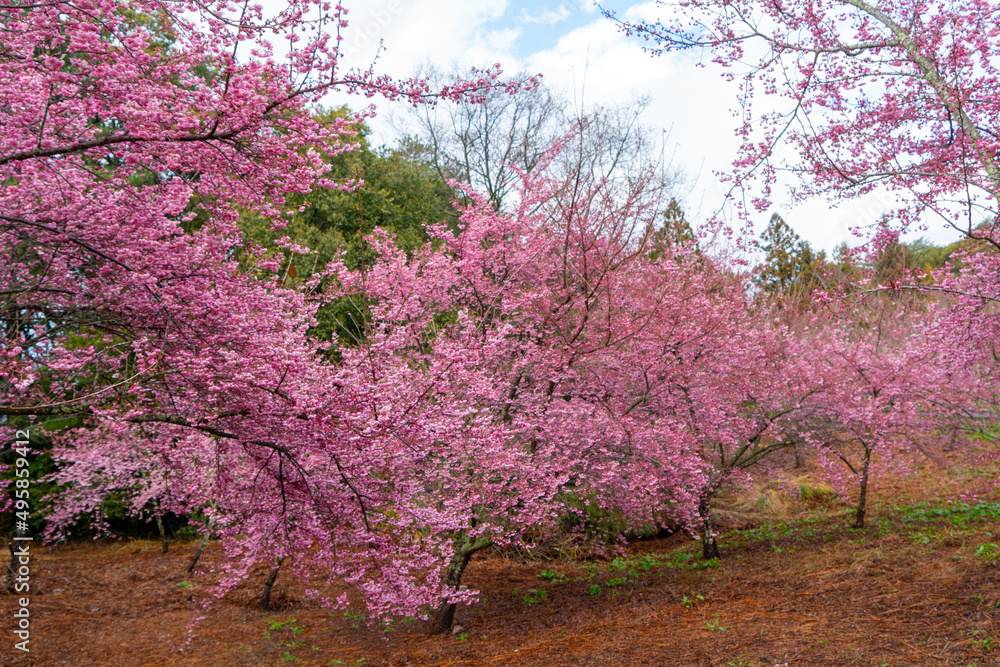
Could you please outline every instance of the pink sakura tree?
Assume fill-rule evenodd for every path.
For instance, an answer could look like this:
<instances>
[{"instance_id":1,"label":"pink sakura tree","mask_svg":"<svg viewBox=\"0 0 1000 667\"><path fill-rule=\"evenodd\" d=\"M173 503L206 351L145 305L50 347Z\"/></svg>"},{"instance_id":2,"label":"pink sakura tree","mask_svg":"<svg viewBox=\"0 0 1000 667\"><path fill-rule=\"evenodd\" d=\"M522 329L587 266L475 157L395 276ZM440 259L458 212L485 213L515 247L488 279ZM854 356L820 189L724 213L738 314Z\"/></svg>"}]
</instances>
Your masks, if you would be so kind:
<instances>
[{"instance_id":1,"label":"pink sakura tree","mask_svg":"<svg viewBox=\"0 0 1000 667\"><path fill-rule=\"evenodd\" d=\"M711 366L705 367L694 382L684 388L676 413L682 426L700 441L699 453L711 475L699 498L698 515L703 557L707 559L720 557L710 505L718 492L739 487L751 481L750 472L756 468L773 469L773 460L781 452L802 447L808 440L803 427L813 407L813 396L817 390L807 365L792 352L791 335L785 327L770 318L768 309L753 310L736 296L729 308L731 322L718 348L719 356ZM746 283L733 281L729 289L742 290Z\"/></svg>"},{"instance_id":2,"label":"pink sakura tree","mask_svg":"<svg viewBox=\"0 0 1000 667\"><path fill-rule=\"evenodd\" d=\"M380 256L372 268L351 272L343 266L329 266L341 294L365 300L371 315L362 344L340 350L345 369L357 369L359 379L380 377L388 367L409 386L433 388L432 404L440 403L463 418L480 420L492 439L489 445L458 440L443 441L421 474L429 483L427 504L447 503L462 520L455 523L446 583L456 590L473 553L494 544L529 543L556 528L566 493L634 515L671 503L678 519L688 513L690 489L700 485L702 466L685 452L683 437L661 425L658 432L638 410L641 383L627 363L658 323L651 321L701 286L667 285L672 279L692 273L689 267L664 261L665 271L654 270L646 242L660 210L658 198L647 192L645 177L630 183L576 171L564 179L550 176L558 170L551 166L523 177L512 213L498 214L487 201L470 192L474 204L464 212L458 235L441 226L430 230L432 242L409 258L384 237L371 239ZM449 598L438 611L436 630L449 628L455 610ZM658 470L655 478L638 475L639 468ZM647 447L656 458L638 453Z\"/></svg>"},{"instance_id":3,"label":"pink sakura tree","mask_svg":"<svg viewBox=\"0 0 1000 667\"><path fill-rule=\"evenodd\" d=\"M466 493L465 510L476 518L455 537L449 583L456 587L473 551L551 528L569 498L613 512L636 525L675 520L705 537L707 558L717 555L709 505L715 493L749 467L796 441L786 417L800 409L809 391L788 377L782 365L785 331L752 309L743 282L689 244L654 245L664 205L648 186L653 170L618 178L589 157L563 172L560 161L524 177L511 214L500 214L479 198L463 215L461 232L432 229L432 243L408 258L384 238L374 238L379 258L371 268L354 272L330 266L340 294L365 300L371 316L363 344L342 350L345 366L373 363L381 354L406 359L405 368L456 380L449 395L503 429L505 457L512 457L511 479L503 483L508 500L485 503ZM469 477L502 479L491 466L494 453L472 464L463 447L450 445L447 455L467 467ZM533 503L535 524L520 523L509 507ZM542 486L516 486L512 480L538 480L547 475ZM443 607L441 629L451 622Z\"/></svg>"},{"instance_id":4,"label":"pink sakura tree","mask_svg":"<svg viewBox=\"0 0 1000 667\"><path fill-rule=\"evenodd\" d=\"M830 480L841 490L853 479L859 492L853 527L864 528L869 482L878 473L911 474L916 461L929 458L940 465L939 455L963 427L963 414L969 407L969 390L975 383L971 375L948 358L940 336L939 307L905 309L884 301L870 309L861 304L840 317L808 315L798 322L791 353L805 361L813 388L804 428L806 439L815 450Z\"/></svg>"},{"instance_id":5,"label":"pink sakura tree","mask_svg":"<svg viewBox=\"0 0 1000 667\"><path fill-rule=\"evenodd\" d=\"M770 191L780 170L789 170L803 176L794 196L824 195L839 200L861 196L882 187L893 193L898 204L896 226L917 223L928 213L970 236L988 235L976 227L984 218L992 231L1000 194L1000 171L995 163L1000 82L996 65L1000 27L993 5L985 0L958 4L908 0L888 4L859 0L825 0L809 3L759 3L746 0L684 0L674 3L660 3L665 17L658 22L622 23L623 30L646 40L654 54L685 49L705 49L744 89L740 135L744 141L730 178L736 188L753 187L753 203L759 210L768 207ZM798 160L785 161L775 155L787 145Z\"/></svg>"},{"instance_id":6,"label":"pink sakura tree","mask_svg":"<svg viewBox=\"0 0 1000 667\"><path fill-rule=\"evenodd\" d=\"M935 338L912 342L912 351L869 341L859 343L870 359L853 361L850 341L857 331L842 333L842 370L852 385L871 383L869 405L880 403L893 414L907 402L903 385L925 393L929 387L920 377L920 364L951 365L951 382L969 382L964 395L946 392L955 402L949 409L970 414L967 399L980 393L976 378L994 375L997 359L982 351L996 348L995 304L1000 290L1000 169L997 164L1000 97L1000 21L993 3L981 1L957 3L907 1L881 4L864 0L825 0L803 3L714 0L683 0L660 4L664 18L654 22L621 23L623 30L647 41L653 54L686 49L703 49L743 88L740 133L743 143L728 176L733 188L733 200L744 220L769 206L772 191L782 170L798 175L793 199L822 195L835 202L879 192L896 207L885 224L872 231L875 252L897 239L900 231L937 220L971 238L981 248L962 257L962 266L942 273L931 283L878 285L878 290L916 290L941 294L951 310L932 323L917 324L933 329ZM842 396L847 406L864 392ZM877 377L861 378L861 369L868 369ZM980 368L964 377L974 360ZM877 383L887 387L874 395Z\"/></svg>"},{"instance_id":7,"label":"pink sakura tree","mask_svg":"<svg viewBox=\"0 0 1000 667\"><path fill-rule=\"evenodd\" d=\"M79 416L93 431L63 439L61 480L72 484L54 518L54 529L95 506L110 489L132 489L136 508L155 498L161 511L184 513L207 508L231 555L221 593L257 562L294 552L304 576L312 564L360 586L374 614L408 613L442 596L437 567L444 538L462 518L443 505L411 501L428 498L424 468L439 471L430 452L443 438L489 452L495 429L453 403L433 400L447 383L433 374L408 384L402 364L361 382L353 369L324 365L306 334L316 308L306 293L285 287L277 278L278 261L245 241L235 223L241 210L255 210L283 227L276 203L286 194L325 184L318 145L329 155L352 147L349 120L319 123L309 111L330 90L422 103L442 98L474 99L496 86L516 90L493 69L436 92L417 79L399 82L368 72L337 72L338 46L347 11L321 2L293 1L277 17L263 17L261 7L217 2L149 1L129 4L100 1L16 3L5 9L0 50L0 254L0 417L8 427L14 419ZM276 55L270 41L291 46Z\"/></svg>"},{"instance_id":8,"label":"pink sakura tree","mask_svg":"<svg viewBox=\"0 0 1000 667\"><path fill-rule=\"evenodd\" d=\"M956 404L956 409L970 435L984 439L994 446L979 454L995 458L997 440L995 427L1000 399L1000 313L1000 257L992 230L952 258L952 265L941 271L932 287L945 297L947 305L933 331L940 345L940 353L956 377L961 377L963 402Z\"/></svg>"},{"instance_id":9,"label":"pink sakura tree","mask_svg":"<svg viewBox=\"0 0 1000 667\"><path fill-rule=\"evenodd\" d=\"M3 415L84 413L104 406L162 407L207 390L220 396L248 388L246 370L220 368L252 355L277 375L257 378L255 391L267 391L310 350L283 342L299 340L312 315L302 296L275 283L273 259L261 260L259 279L237 272L233 254L240 250L252 257L260 250L245 245L235 224L240 209L255 209L283 227L276 204L285 193L305 191L320 182L325 168L314 145L334 154L352 147L349 120L335 118L321 125L308 110L332 89L417 103L436 97L468 98L499 85L496 70L434 94L420 81L397 82L369 73L337 73L339 29L346 26L343 8L296 0L275 18L263 18L259 7L232 8L228 3L153 1L124 8L116 2L43 2L11 6L3 25L4 45L0 60L0 94L5 131L0 139L0 230L3 252ZM279 61L267 40L292 44ZM158 385L163 393L144 399L149 385Z\"/></svg>"}]
</instances>

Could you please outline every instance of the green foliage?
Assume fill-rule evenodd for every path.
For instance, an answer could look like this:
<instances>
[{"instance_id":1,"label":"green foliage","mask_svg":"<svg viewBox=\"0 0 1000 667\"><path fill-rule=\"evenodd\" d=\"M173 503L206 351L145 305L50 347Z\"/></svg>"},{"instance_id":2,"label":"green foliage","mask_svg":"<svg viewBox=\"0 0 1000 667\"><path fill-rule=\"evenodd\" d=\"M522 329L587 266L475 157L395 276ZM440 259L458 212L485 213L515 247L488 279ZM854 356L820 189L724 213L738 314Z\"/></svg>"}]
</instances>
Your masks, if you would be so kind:
<instances>
[{"instance_id":1,"label":"green foliage","mask_svg":"<svg viewBox=\"0 0 1000 667\"><path fill-rule=\"evenodd\" d=\"M605 564L594 563L588 566L590 580L592 581L600 577L604 582L591 584L588 591L591 596L600 594L604 588L614 590L627 585L637 583L642 576L653 573L657 570L675 569L695 571L719 567L718 559L713 559L706 561L698 560L694 551L690 549L678 549L671 552L662 554L647 553L641 556L620 556ZM664 572L655 572L658 576Z\"/></svg>"},{"instance_id":2,"label":"green foliage","mask_svg":"<svg viewBox=\"0 0 1000 667\"><path fill-rule=\"evenodd\" d=\"M719 620L719 613L716 613L714 619L705 623L705 629L714 632L721 631L725 631L729 629L728 627L722 626Z\"/></svg>"},{"instance_id":3,"label":"green foliage","mask_svg":"<svg viewBox=\"0 0 1000 667\"><path fill-rule=\"evenodd\" d=\"M697 236L687 220L683 210L675 199L671 199L667 209L664 213L663 225L653 233L651 241L652 250L649 255L653 260L661 257L667 249L675 249L679 246L690 248L692 253L697 255L701 253L697 240Z\"/></svg>"},{"instance_id":4,"label":"green foliage","mask_svg":"<svg viewBox=\"0 0 1000 667\"><path fill-rule=\"evenodd\" d=\"M808 242L802 240L776 212L761 236L761 240L757 244L764 254L764 259L754 277L754 281L765 295L807 297L821 286L821 275L826 267L826 252L815 253Z\"/></svg>"},{"instance_id":5,"label":"green foliage","mask_svg":"<svg viewBox=\"0 0 1000 667\"><path fill-rule=\"evenodd\" d=\"M1000 503L980 503L972 506L966 503L956 503L944 506L929 506L924 504L905 509L904 520L910 522L930 522L943 520L956 527L961 527L970 522L991 522L1000 520Z\"/></svg>"},{"instance_id":6,"label":"green foliage","mask_svg":"<svg viewBox=\"0 0 1000 667\"><path fill-rule=\"evenodd\" d=\"M1000 546L994 543L982 543L977 549L975 553L976 557L982 558L988 562L993 562L1000 559Z\"/></svg>"},{"instance_id":7,"label":"green foliage","mask_svg":"<svg viewBox=\"0 0 1000 667\"><path fill-rule=\"evenodd\" d=\"M343 612L344 617L352 621L351 627L356 629L360 627L360 621L365 620L367 617L363 614L353 614L347 611Z\"/></svg>"},{"instance_id":8,"label":"green foliage","mask_svg":"<svg viewBox=\"0 0 1000 667\"><path fill-rule=\"evenodd\" d=\"M686 608L690 608L694 606L699 602L703 602L705 598L700 594L692 592L690 598L686 595L682 595L682 605Z\"/></svg>"},{"instance_id":9,"label":"green foliage","mask_svg":"<svg viewBox=\"0 0 1000 667\"><path fill-rule=\"evenodd\" d=\"M453 188L440 180L427 165L408 159L398 151L372 150L367 143L367 127L358 124L357 149L323 157L330 168L326 177L339 183L364 182L350 191L333 188L316 188L305 194L290 195L284 203L286 228L272 230L272 222L250 212L241 215L240 225L249 244L247 248L260 247L268 254L280 254L282 262L278 276L284 284L301 285L334 258L342 257L349 268L357 269L373 262L374 257L366 238L377 227L389 233L401 249L410 254L427 241L426 226L443 223L457 229L459 212L451 205L458 195ZM320 340L337 340L346 345L356 344L363 337L368 305L363 299L342 299L323 306L317 316L318 323L310 333ZM275 241L285 236L310 250L308 254L294 254L279 247ZM331 121L349 116L350 111L345 107L317 112L321 119ZM249 268L258 260L256 254L244 251L239 258Z\"/></svg>"},{"instance_id":10,"label":"green foliage","mask_svg":"<svg viewBox=\"0 0 1000 667\"><path fill-rule=\"evenodd\" d=\"M913 264L919 269L926 272L946 267L950 263L959 268L962 264L961 260L954 256L958 252L975 253L986 251L996 251L993 247L983 241L967 237L943 246L937 246L923 237L907 245ZM972 231L973 235L987 233L992 227L992 221L983 221Z\"/></svg>"},{"instance_id":11,"label":"green foliage","mask_svg":"<svg viewBox=\"0 0 1000 667\"><path fill-rule=\"evenodd\" d=\"M582 532L596 542L611 545L617 544L623 536L628 540L654 537L662 530L658 524L638 525L630 525L618 508L604 505L593 495L583 497L571 490L565 490L560 494L566 509L560 517L561 531L567 533Z\"/></svg>"},{"instance_id":12,"label":"green foliage","mask_svg":"<svg viewBox=\"0 0 1000 667\"><path fill-rule=\"evenodd\" d=\"M281 631L279 630L287 629L294 634L302 633L302 629L297 624L297 619L293 618L289 618L285 620L274 620L269 625L269 630Z\"/></svg>"},{"instance_id":13,"label":"green foliage","mask_svg":"<svg viewBox=\"0 0 1000 667\"><path fill-rule=\"evenodd\" d=\"M690 564L690 568L694 570L703 569L701 570L716 569L719 567L719 558L712 558L696 561Z\"/></svg>"},{"instance_id":14,"label":"green foliage","mask_svg":"<svg viewBox=\"0 0 1000 667\"><path fill-rule=\"evenodd\" d=\"M944 247L935 245L924 238L920 238L916 241L907 245L913 264L918 268L924 270L934 270L943 268L954 252L960 248L961 242L955 242Z\"/></svg>"},{"instance_id":15,"label":"green foliage","mask_svg":"<svg viewBox=\"0 0 1000 667\"><path fill-rule=\"evenodd\" d=\"M547 599L548 595L544 589L530 589L523 597L523 601L527 604L535 604Z\"/></svg>"}]
</instances>

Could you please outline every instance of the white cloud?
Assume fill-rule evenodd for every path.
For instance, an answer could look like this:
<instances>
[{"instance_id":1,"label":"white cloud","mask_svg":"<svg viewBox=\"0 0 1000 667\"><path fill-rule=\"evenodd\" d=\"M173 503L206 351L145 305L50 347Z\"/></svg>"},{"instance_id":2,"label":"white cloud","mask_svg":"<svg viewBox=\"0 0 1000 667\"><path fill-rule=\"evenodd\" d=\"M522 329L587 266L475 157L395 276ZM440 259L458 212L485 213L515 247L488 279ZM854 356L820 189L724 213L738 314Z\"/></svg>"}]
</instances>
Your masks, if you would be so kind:
<instances>
[{"instance_id":1,"label":"white cloud","mask_svg":"<svg viewBox=\"0 0 1000 667\"><path fill-rule=\"evenodd\" d=\"M507 0L478 0L474 3L463 0L364 0L351 4L351 11L348 17L350 24L343 32L346 49L349 53L348 66L368 67L376 55L379 40L384 40L385 50L379 55L378 70L399 76L411 73L418 64L428 62L447 67L453 62L483 65L510 58L512 37L508 29L492 30L488 24L501 18L507 9Z\"/></svg>"},{"instance_id":2,"label":"white cloud","mask_svg":"<svg viewBox=\"0 0 1000 667\"><path fill-rule=\"evenodd\" d=\"M555 10L544 10L536 14L529 14L526 10L522 10L522 15L520 19L521 23L538 24L543 24L553 26L566 20L570 17L571 12L564 4L560 4Z\"/></svg>"},{"instance_id":3,"label":"white cloud","mask_svg":"<svg viewBox=\"0 0 1000 667\"><path fill-rule=\"evenodd\" d=\"M515 43L522 33L522 28L508 28L504 29L490 31L484 34L488 47L494 51L500 53L513 53L515 47Z\"/></svg>"},{"instance_id":4,"label":"white cloud","mask_svg":"<svg viewBox=\"0 0 1000 667\"><path fill-rule=\"evenodd\" d=\"M669 143L677 145L676 162L697 182L683 203L691 220L712 216L722 205L727 187L714 172L729 172L740 142L734 133L740 122L732 113L738 106L738 85L724 81L720 70L703 53L693 50L652 58L642 50L643 41L623 35L612 22L600 16L590 0L580 0L580 7L592 13L593 22L561 34L555 46L518 59L516 49L525 15L512 14L507 0L365 0L351 3L350 25L343 33L351 54L345 66L367 68L376 56L379 39L384 39L386 50L379 55L376 70L398 77L411 75L417 67L427 62L447 71L454 66L465 68L500 62L508 73L522 69L544 75L546 84L567 91L573 104L622 103L637 95L649 95L652 102L641 121L649 127L670 130ZM759 232L773 212L778 211L813 247L830 250L843 241L855 242L848 228L878 218L886 198L870 197L863 200L832 203L818 199L797 206L778 206L755 217ZM380 104L383 114L372 121L376 142L391 142L393 134L388 119L395 106ZM653 2L625 7L619 14L632 18L653 19L664 9ZM356 97L329 101L361 107L370 101ZM775 201L790 201L784 188L775 189ZM556 12L568 12L564 3ZM542 24L543 12L534 16Z\"/></svg>"},{"instance_id":5,"label":"white cloud","mask_svg":"<svg viewBox=\"0 0 1000 667\"><path fill-rule=\"evenodd\" d=\"M646 2L630 6L624 13L624 17L630 21L636 22L641 21L655 22L658 19L663 19L665 11L663 4L656 2Z\"/></svg>"},{"instance_id":6,"label":"white cloud","mask_svg":"<svg viewBox=\"0 0 1000 667\"><path fill-rule=\"evenodd\" d=\"M695 189L683 202L689 215L703 217L713 214L720 205L725 189L712 172L726 169L738 145L734 132L734 121L729 111L731 92L724 81L701 68L687 55L667 55L653 59L642 50L641 43L622 34L611 21L598 17L594 22L565 34L553 48L534 54L527 59L529 70L543 72L547 84L565 89L578 105L622 103L639 96L649 95L651 103L641 121L651 128L669 131L668 143L676 144L678 165L692 178L698 177Z\"/></svg>"}]
</instances>

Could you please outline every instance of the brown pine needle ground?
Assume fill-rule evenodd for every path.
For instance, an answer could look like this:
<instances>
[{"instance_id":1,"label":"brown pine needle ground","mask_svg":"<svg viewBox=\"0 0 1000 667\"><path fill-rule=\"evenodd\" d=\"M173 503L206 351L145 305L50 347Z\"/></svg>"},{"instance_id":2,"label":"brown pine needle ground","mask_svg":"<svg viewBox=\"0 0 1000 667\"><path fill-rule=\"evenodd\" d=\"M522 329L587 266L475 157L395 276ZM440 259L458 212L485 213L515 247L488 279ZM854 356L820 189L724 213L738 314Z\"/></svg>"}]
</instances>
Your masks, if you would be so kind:
<instances>
[{"instance_id":1,"label":"brown pine needle ground","mask_svg":"<svg viewBox=\"0 0 1000 667\"><path fill-rule=\"evenodd\" d=\"M996 522L1000 496L992 490L993 470L948 471L932 467L912 480L883 480L875 487L866 530L848 530L850 503L825 496L805 502L787 490L810 480L755 488L745 500L722 499L720 515L734 525L759 526L722 535L723 559L714 567L702 567L695 556L698 545L684 536L634 543L619 560L518 562L493 556L480 557L469 567L466 584L483 592L480 604L459 609L455 619L464 629L449 637L427 637L420 622L398 622L387 631L369 627L362 618L321 608L286 571L279 577L273 599L279 610L264 614L251 606L267 572L210 607L187 646L187 627L196 608L191 598L208 590L211 580L202 567L192 576L183 571L198 542L175 542L164 556L158 541L71 545L52 551L36 547L32 578L30 655L12 651L13 635L4 627L0 664L148 666L364 665L657 666L719 665L724 666L921 665L994 666L1000 661L1000 527ZM970 488L982 492L973 504L988 508L961 512L945 501ZM0 610L8 627L16 598L0 596ZM222 556L213 543L204 556L207 563Z\"/></svg>"}]
</instances>

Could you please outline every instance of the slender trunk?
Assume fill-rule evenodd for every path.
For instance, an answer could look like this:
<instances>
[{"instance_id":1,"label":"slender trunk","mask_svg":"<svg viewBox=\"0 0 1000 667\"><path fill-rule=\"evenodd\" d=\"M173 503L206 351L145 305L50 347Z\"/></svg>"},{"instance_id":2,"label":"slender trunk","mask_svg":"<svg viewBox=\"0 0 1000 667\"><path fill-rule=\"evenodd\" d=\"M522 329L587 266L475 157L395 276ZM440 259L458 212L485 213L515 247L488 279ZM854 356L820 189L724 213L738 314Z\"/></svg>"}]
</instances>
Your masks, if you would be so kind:
<instances>
[{"instance_id":1,"label":"slender trunk","mask_svg":"<svg viewBox=\"0 0 1000 667\"><path fill-rule=\"evenodd\" d=\"M7 569L6 575L4 579L4 588L0 592L7 593L12 591L14 587L17 570L17 557L16 557L13 543L12 541L7 543L11 554L11 559Z\"/></svg>"},{"instance_id":2,"label":"slender trunk","mask_svg":"<svg viewBox=\"0 0 1000 667\"><path fill-rule=\"evenodd\" d=\"M260 597L259 608L263 611L268 611L270 608L270 600L274 584L277 578L282 564L286 557L283 556L277 559L266 580Z\"/></svg>"},{"instance_id":3,"label":"slender trunk","mask_svg":"<svg viewBox=\"0 0 1000 667\"><path fill-rule=\"evenodd\" d=\"M203 536L197 550L186 569L187 573L192 573L206 546L211 534L211 529L210 526Z\"/></svg>"},{"instance_id":4,"label":"slender trunk","mask_svg":"<svg viewBox=\"0 0 1000 667\"><path fill-rule=\"evenodd\" d=\"M711 511L710 505L712 494L706 494L699 503L699 516L701 520L702 534L703 560L719 559L720 553L715 534L712 528Z\"/></svg>"},{"instance_id":5,"label":"slender trunk","mask_svg":"<svg viewBox=\"0 0 1000 667\"><path fill-rule=\"evenodd\" d=\"M866 505L871 454L871 449L865 446L865 452L860 481L860 495L855 517L853 528L861 529L865 527Z\"/></svg>"},{"instance_id":6,"label":"slender trunk","mask_svg":"<svg viewBox=\"0 0 1000 667\"><path fill-rule=\"evenodd\" d=\"M168 542L166 533L161 514L157 514L155 518L157 527L161 538L162 552L165 555L168 551Z\"/></svg>"},{"instance_id":7,"label":"slender trunk","mask_svg":"<svg viewBox=\"0 0 1000 667\"><path fill-rule=\"evenodd\" d=\"M794 446L795 464L795 468L798 469L804 468L806 465L806 460L802 445L796 443Z\"/></svg>"},{"instance_id":8,"label":"slender trunk","mask_svg":"<svg viewBox=\"0 0 1000 667\"><path fill-rule=\"evenodd\" d=\"M462 575L471 558L471 554L456 550L456 554L452 557L445 580L446 585L451 589L459 589ZM449 631L452 627L456 608L456 604L443 601L435 614L431 634L440 634Z\"/></svg>"},{"instance_id":9,"label":"slender trunk","mask_svg":"<svg viewBox=\"0 0 1000 667\"><path fill-rule=\"evenodd\" d=\"M474 553L491 545L493 541L489 538L481 537L474 540L464 535L456 539L454 550L445 578L446 587L450 590L459 590L461 583L461 578ZM444 600L434 614L433 621L430 634L439 634L447 632L453 626L456 604Z\"/></svg>"}]
</instances>

